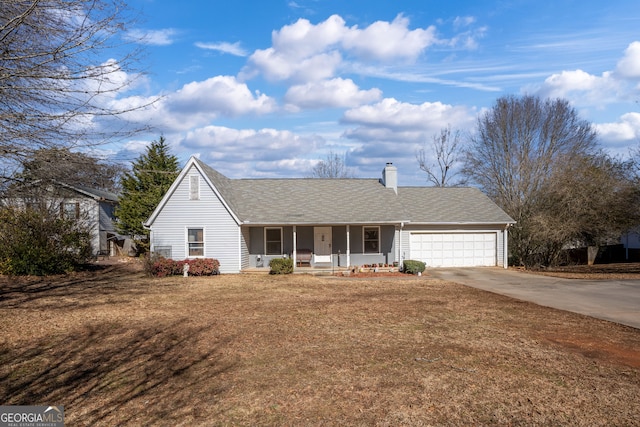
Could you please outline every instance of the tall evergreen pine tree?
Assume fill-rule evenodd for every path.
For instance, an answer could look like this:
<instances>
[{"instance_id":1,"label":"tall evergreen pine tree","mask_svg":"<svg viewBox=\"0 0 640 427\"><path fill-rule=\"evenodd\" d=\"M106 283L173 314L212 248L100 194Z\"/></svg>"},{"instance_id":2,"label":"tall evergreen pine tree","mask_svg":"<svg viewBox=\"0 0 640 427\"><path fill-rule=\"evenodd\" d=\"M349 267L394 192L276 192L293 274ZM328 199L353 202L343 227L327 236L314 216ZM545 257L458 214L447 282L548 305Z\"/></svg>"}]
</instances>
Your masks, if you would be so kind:
<instances>
[{"instance_id":1,"label":"tall evergreen pine tree","mask_svg":"<svg viewBox=\"0 0 640 427\"><path fill-rule=\"evenodd\" d=\"M122 180L122 193L116 213L118 231L124 235L135 236L135 240L139 250L144 251L149 248L148 238L149 232L142 225L149 217L179 173L179 162L176 156L170 153L165 139L162 135L158 141L153 141L144 154L140 155L132 164L132 171L125 174Z\"/></svg>"}]
</instances>

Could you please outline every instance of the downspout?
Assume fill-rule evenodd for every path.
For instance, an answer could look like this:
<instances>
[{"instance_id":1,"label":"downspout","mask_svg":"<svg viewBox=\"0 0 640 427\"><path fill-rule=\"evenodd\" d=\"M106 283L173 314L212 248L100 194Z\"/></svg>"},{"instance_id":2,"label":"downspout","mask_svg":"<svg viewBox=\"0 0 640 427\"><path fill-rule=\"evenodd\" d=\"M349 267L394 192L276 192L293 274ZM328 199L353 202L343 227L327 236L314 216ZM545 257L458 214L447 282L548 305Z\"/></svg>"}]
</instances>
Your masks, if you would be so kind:
<instances>
[{"instance_id":1,"label":"downspout","mask_svg":"<svg viewBox=\"0 0 640 427\"><path fill-rule=\"evenodd\" d=\"M142 223L143 229L149 230L149 253L153 253L155 248L153 235L154 235L152 227L147 225L144 222ZM132 242L134 241L133 240L130 235L131 241ZM131 248L131 243L129 244ZM125 244L123 244L124 248Z\"/></svg>"}]
</instances>

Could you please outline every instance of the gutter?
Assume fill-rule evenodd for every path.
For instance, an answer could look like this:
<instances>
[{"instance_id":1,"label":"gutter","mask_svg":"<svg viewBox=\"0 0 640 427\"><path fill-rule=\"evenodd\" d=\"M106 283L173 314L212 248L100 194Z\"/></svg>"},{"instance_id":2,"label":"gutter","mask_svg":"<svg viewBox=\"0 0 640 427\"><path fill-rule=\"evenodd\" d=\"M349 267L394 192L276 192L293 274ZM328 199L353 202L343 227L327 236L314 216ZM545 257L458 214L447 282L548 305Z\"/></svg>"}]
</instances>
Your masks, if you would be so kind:
<instances>
[{"instance_id":1,"label":"gutter","mask_svg":"<svg viewBox=\"0 0 640 427\"><path fill-rule=\"evenodd\" d=\"M411 221L401 221L403 220L395 221L369 221L365 222L361 221L352 222L354 221L345 222L341 221L335 222L253 222L246 220L242 222L241 221L241 225L248 226L280 226L287 225L294 226L294 225L301 226L325 226L348 225L392 225L405 224Z\"/></svg>"}]
</instances>

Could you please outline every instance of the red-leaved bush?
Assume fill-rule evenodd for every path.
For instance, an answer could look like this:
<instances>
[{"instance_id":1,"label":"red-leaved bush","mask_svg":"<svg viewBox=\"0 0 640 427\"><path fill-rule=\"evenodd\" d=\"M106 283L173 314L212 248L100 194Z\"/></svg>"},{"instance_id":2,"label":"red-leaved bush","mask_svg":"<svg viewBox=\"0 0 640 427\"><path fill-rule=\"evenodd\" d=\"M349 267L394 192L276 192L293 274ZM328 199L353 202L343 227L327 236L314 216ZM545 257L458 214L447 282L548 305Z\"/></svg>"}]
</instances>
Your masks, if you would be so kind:
<instances>
[{"instance_id":1,"label":"red-leaved bush","mask_svg":"<svg viewBox=\"0 0 640 427\"><path fill-rule=\"evenodd\" d=\"M191 275L196 276L215 275L219 274L219 270L220 264L217 259L207 258L200 258L196 259L189 259L182 262L189 264L189 269L188 274Z\"/></svg>"},{"instance_id":2,"label":"red-leaved bush","mask_svg":"<svg viewBox=\"0 0 640 427\"><path fill-rule=\"evenodd\" d=\"M174 275L182 275L184 271L184 265L188 263L189 267L188 274L192 276L198 276L215 275L219 274L220 262L216 259L207 258L189 259L178 261L157 256L147 262L146 267L149 274L156 277L164 277Z\"/></svg>"}]
</instances>

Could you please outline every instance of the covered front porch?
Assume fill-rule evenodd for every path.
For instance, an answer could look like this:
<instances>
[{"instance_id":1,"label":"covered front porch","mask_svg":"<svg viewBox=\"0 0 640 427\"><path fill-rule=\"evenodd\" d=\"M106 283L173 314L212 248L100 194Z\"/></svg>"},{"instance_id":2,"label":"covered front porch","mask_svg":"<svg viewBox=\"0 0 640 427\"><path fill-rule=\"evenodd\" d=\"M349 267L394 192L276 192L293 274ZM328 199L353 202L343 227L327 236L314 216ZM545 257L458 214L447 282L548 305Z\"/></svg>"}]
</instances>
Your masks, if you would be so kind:
<instances>
[{"instance_id":1,"label":"covered front porch","mask_svg":"<svg viewBox=\"0 0 640 427\"><path fill-rule=\"evenodd\" d=\"M280 226L260 225L243 226L243 235L247 249L246 258L243 263L243 271L258 271L263 268L268 271L271 258L292 258L295 272L326 271L347 271L350 267L368 265L391 265L400 259L396 238L399 234L399 224L347 224L345 225L286 225Z\"/></svg>"}]
</instances>

